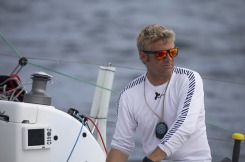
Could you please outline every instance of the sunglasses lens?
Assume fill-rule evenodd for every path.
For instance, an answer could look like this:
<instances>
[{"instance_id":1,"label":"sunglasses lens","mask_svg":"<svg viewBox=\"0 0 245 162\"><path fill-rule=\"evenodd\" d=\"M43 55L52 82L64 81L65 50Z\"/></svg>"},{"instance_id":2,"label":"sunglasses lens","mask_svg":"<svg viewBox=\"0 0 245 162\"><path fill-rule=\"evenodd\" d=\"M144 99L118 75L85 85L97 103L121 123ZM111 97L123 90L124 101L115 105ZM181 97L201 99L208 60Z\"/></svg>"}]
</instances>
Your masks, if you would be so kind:
<instances>
[{"instance_id":1,"label":"sunglasses lens","mask_svg":"<svg viewBox=\"0 0 245 162\"><path fill-rule=\"evenodd\" d=\"M170 50L169 54L172 58L177 56L178 54L178 48L174 48Z\"/></svg>"},{"instance_id":2,"label":"sunglasses lens","mask_svg":"<svg viewBox=\"0 0 245 162\"><path fill-rule=\"evenodd\" d=\"M160 60L166 57L167 53L167 51L163 50L165 51L158 51L157 55L156 53L156 57L159 61Z\"/></svg>"}]
</instances>

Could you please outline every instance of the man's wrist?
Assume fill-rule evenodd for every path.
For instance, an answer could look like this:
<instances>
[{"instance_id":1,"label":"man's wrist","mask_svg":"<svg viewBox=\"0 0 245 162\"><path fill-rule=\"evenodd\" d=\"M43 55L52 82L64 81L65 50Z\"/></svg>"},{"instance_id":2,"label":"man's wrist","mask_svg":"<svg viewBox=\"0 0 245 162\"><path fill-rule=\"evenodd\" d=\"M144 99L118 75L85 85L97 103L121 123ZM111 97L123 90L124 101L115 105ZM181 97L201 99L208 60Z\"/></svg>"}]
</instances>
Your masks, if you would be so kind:
<instances>
[{"instance_id":1,"label":"man's wrist","mask_svg":"<svg viewBox=\"0 0 245 162\"><path fill-rule=\"evenodd\" d=\"M143 162L155 162L153 161L146 156L145 156L143 160Z\"/></svg>"}]
</instances>

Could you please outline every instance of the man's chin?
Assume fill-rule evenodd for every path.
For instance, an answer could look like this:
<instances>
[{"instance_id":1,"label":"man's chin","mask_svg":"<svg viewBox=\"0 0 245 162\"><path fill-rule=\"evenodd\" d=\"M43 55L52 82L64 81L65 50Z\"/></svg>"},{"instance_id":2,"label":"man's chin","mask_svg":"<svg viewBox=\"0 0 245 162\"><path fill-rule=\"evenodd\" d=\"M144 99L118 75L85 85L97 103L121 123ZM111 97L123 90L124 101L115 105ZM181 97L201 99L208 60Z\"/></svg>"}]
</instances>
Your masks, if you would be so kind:
<instances>
[{"instance_id":1,"label":"man's chin","mask_svg":"<svg viewBox=\"0 0 245 162\"><path fill-rule=\"evenodd\" d=\"M162 76L171 76L172 72L173 71L168 71L170 72L166 72L158 73Z\"/></svg>"}]
</instances>

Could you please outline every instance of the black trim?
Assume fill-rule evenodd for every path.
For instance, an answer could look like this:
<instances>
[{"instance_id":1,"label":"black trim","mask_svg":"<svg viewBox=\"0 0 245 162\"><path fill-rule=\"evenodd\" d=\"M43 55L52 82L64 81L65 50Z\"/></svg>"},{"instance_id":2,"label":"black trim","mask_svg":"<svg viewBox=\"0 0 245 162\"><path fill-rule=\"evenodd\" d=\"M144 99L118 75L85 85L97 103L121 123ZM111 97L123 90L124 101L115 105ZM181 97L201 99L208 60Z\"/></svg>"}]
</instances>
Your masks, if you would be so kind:
<instances>
[{"instance_id":1,"label":"black trim","mask_svg":"<svg viewBox=\"0 0 245 162\"><path fill-rule=\"evenodd\" d=\"M155 162L151 160L146 156L145 156L142 162Z\"/></svg>"}]
</instances>

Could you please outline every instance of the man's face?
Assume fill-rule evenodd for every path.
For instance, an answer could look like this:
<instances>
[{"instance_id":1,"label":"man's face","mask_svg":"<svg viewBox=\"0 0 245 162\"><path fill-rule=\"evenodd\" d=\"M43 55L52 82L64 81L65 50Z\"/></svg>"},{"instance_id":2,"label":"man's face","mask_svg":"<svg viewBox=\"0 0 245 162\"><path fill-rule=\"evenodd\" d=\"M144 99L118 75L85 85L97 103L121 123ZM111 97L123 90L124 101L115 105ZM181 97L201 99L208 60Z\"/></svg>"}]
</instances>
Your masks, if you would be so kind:
<instances>
[{"instance_id":1,"label":"man's face","mask_svg":"<svg viewBox=\"0 0 245 162\"><path fill-rule=\"evenodd\" d=\"M167 53L166 57L160 60L157 59L155 54L147 54L143 52L141 52L141 59L144 64L145 62L145 64L147 68L147 73L149 73L152 75L158 75L162 76L167 75L171 75L174 65L175 60L168 54ZM154 51L169 50L173 48L174 48L174 42L172 42L166 43L161 40L159 40L152 45L151 51Z\"/></svg>"}]
</instances>

